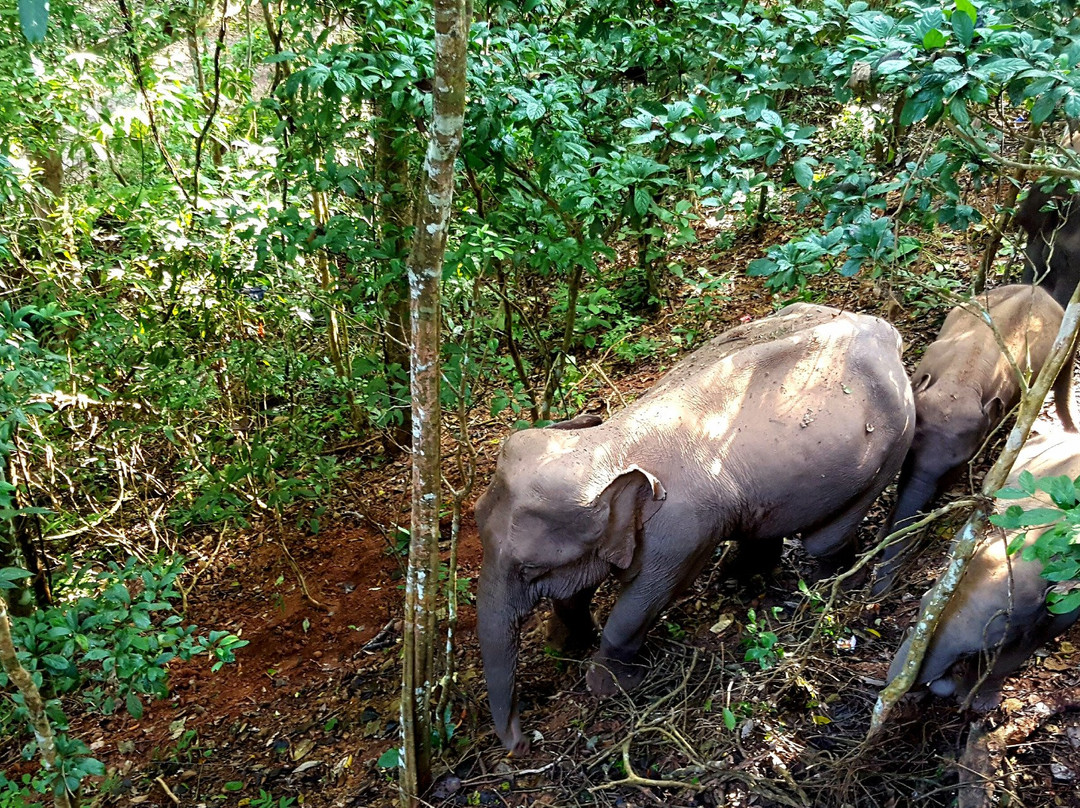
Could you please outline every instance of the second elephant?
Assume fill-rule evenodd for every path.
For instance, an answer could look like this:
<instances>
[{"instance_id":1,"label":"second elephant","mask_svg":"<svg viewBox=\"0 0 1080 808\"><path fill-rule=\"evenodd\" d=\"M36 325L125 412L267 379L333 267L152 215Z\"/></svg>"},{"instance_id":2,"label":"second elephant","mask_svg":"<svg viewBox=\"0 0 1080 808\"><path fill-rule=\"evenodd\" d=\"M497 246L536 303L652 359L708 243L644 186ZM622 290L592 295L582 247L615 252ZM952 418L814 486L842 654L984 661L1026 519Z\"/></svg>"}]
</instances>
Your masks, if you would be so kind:
<instances>
[{"instance_id":1,"label":"second elephant","mask_svg":"<svg viewBox=\"0 0 1080 808\"><path fill-rule=\"evenodd\" d=\"M982 320L979 308L970 304L954 308L912 375L917 417L916 434L900 475L896 503L880 534L882 538L907 524L957 478L991 433L1020 399L1021 388L1014 369L1002 351L991 327ZM1000 287L979 296L976 301L991 319L1021 373L1037 374L1046 360L1063 318L1063 308L1041 287L1019 284ZM911 534L887 548L876 572L873 592L879 595L890 587L904 550L911 546ZM1054 386L1056 409L1065 428L1075 432L1070 359Z\"/></svg>"}]
</instances>

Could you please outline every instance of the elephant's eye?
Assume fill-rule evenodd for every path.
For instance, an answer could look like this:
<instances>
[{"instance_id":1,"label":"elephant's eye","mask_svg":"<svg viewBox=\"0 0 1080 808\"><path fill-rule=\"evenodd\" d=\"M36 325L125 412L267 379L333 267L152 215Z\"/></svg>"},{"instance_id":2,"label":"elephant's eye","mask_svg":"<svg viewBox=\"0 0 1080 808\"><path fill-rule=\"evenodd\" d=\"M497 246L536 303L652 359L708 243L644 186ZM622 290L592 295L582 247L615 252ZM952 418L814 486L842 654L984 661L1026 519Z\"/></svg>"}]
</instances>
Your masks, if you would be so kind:
<instances>
[{"instance_id":1,"label":"elephant's eye","mask_svg":"<svg viewBox=\"0 0 1080 808\"><path fill-rule=\"evenodd\" d=\"M522 577L528 581L534 580L542 575L546 572L545 568L539 565L531 564L523 564L520 568Z\"/></svg>"}]
</instances>

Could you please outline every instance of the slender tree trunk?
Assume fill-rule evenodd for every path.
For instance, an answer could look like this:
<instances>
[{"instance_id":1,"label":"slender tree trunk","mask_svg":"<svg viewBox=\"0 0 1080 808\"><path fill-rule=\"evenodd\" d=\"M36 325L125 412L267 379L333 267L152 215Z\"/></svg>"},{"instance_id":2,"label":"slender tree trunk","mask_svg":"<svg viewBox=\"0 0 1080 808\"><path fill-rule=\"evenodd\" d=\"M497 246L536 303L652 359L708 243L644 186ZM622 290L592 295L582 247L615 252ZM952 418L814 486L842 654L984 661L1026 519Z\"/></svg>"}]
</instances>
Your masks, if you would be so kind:
<instances>
[{"instance_id":1,"label":"slender tree trunk","mask_svg":"<svg viewBox=\"0 0 1080 808\"><path fill-rule=\"evenodd\" d=\"M1033 384L1023 396L1016 422L999 457L984 479L981 491L984 503L975 509L959 533L952 549L948 567L938 580L915 622L911 640L901 671L881 692L873 709L868 739L879 732L893 707L915 682L931 638L982 537L994 495L1004 484L1035 420L1041 411L1044 400L1066 361L1071 361L1072 350L1080 323L1080 284L1070 299L1049 356Z\"/></svg>"},{"instance_id":2,"label":"slender tree trunk","mask_svg":"<svg viewBox=\"0 0 1080 808\"><path fill-rule=\"evenodd\" d=\"M413 452L411 534L405 598L403 681L401 704L402 754L399 785L402 806L410 808L420 805L420 795L430 782L431 745L431 701L434 682L435 633L435 598L438 588L439 505L441 488L440 447L440 284L454 184L454 162L460 147L465 107L467 38L469 27L466 0L434 0L435 24L435 47L434 118L423 173L424 180L408 265L412 336L411 369Z\"/></svg>"},{"instance_id":3,"label":"slender tree trunk","mask_svg":"<svg viewBox=\"0 0 1080 808\"><path fill-rule=\"evenodd\" d=\"M378 216L382 245L391 262L403 261L407 251L405 234L413 223L414 203L409 173L409 155L401 143L395 143L396 135L402 130L393 123L393 113L384 109L378 113L387 123L380 128L376 136L376 173L382 187L378 201ZM381 296L388 313L383 338L384 364L388 369L396 365L402 369L409 367L409 321L410 313L408 279L404 273L387 285ZM407 406L401 409L401 420L392 427L385 449L390 455L397 455L410 444L412 433L411 411ZM388 384L392 390L395 378L388 378Z\"/></svg>"},{"instance_id":4,"label":"slender tree trunk","mask_svg":"<svg viewBox=\"0 0 1080 808\"><path fill-rule=\"evenodd\" d=\"M347 332L339 319L335 298L336 282L331 272L330 263L325 250L319 249L316 258L320 287L326 299L324 304L327 315L327 336L330 358L336 374L346 385L346 397L349 404L353 426L358 429L362 428L366 419L356 403L352 385L352 371ZM329 214L325 194L320 191L312 191L312 197L314 220L319 227L324 227L329 219Z\"/></svg>"},{"instance_id":5,"label":"slender tree trunk","mask_svg":"<svg viewBox=\"0 0 1080 808\"><path fill-rule=\"evenodd\" d=\"M43 767L48 771L54 771L57 763L57 753L54 734L45 709L45 703L31 676L19 662L13 642L5 599L0 596L0 664L11 682L23 696L28 718L37 740ZM77 795L70 795L65 789L54 793L54 805L58 808L70 808L78 802Z\"/></svg>"}]
</instances>

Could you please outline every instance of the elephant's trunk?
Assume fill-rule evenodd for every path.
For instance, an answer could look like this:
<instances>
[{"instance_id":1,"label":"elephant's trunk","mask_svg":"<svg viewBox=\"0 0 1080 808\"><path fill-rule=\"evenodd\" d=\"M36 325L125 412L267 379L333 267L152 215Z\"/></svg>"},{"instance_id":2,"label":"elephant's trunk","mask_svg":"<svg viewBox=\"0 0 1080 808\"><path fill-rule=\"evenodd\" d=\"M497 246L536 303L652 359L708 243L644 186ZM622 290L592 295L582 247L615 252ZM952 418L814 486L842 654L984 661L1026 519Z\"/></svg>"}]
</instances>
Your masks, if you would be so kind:
<instances>
[{"instance_id":1,"label":"elephant's trunk","mask_svg":"<svg viewBox=\"0 0 1080 808\"><path fill-rule=\"evenodd\" d=\"M523 585L509 582L510 577L494 569L485 561L480 578L477 603L477 628L488 691L489 704L496 732L505 747L514 754L522 755L528 752L529 745L522 732L519 719L516 691L516 666L519 648L519 631L522 619L534 604L528 603Z\"/></svg>"},{"instance_id":2,"label":"elephant's trunk","mask_svg":"<svg viewBox=\"0 0 1080 808\"><path fill-rule=\"evenodd\" d=\"M943 475L926 469L917 468L905 481L902 477L898 490L896 506L888 524L888 528L882 536L908 525L916 514L924 509L935 497ZM902 541L889 546L883 555L887 559L891 558L907 547L907 543Z\"/></svg>"},{"instance_id":3,"label":"elephant's trunk","mask_svg":"<svg viewBox=\"0 0 1080 808\"><path fill-rule=\"evenodd\" d=\"M900 479L897 501L889 518L879 533L879 542L891 533L903 528L912 523L917 513L925 508L935 498L942 476L925 469L917 468L913 471L905 470ZM903 537L892 542L883 552L883 559L875 572L872 592L873 596L879 596L890 588L902 558L901 554L911 546L915 535L909 533Z\"/></svg>"}]
</instances>

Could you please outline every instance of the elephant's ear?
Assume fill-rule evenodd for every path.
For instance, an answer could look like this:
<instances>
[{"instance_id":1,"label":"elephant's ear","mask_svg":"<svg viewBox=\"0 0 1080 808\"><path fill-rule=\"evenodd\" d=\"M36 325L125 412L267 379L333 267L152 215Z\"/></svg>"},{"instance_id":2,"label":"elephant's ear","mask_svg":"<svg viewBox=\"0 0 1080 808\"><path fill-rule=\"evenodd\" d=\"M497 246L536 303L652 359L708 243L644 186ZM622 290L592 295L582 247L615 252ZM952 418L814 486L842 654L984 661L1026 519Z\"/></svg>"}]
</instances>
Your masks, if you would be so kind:
<instances>
[{"instance_id":1,"label":"elephant's ear","mask_svg":"<svg viewBox=\"0 0 1080 808\"><path fill-rule=\"evenodd\" d=\"M983 412L990 420L990 424L998 424L1004 415L1005 407L1004 402L999 396L995 396L983 405Z\"/></svg>"},{"instance_id":2,"label":"elephant's ear","mask_svg":"<svg viewBox=\"0 0 1080 808\"><path fill-rule=\"evenodd\" d=\"M600 558L622 569L628 568L632 561L639 533L646 522L657 512L667 495L666 490L656 477L635 465L622 472L611 481L593 504L607 508L607 524L596 551Z\"/></svg>"},{"instance_id":3,"label":"elephant's ear","mask_svg":"<svg viewBox=\"0 0 1080 808\"><path fill-rule=\"evenodd\" d=\"M602 418L598 415L585 413L587 414L581 414L571 419L551 424L545 428L555 430L574 430L592 428L603 423Z\"/></svg>"},{"instance_id":4,"label":"elephant's ear","mask_svg":"<svg viewBox=\"0 0 1080 808\"><path fill-rule=\"evenodd\" d=\"M914 393L921 393L926 391L931 385L933 381L931 374L925 373L924 375L912 384Z\"/></svg>"}]
</instances>

